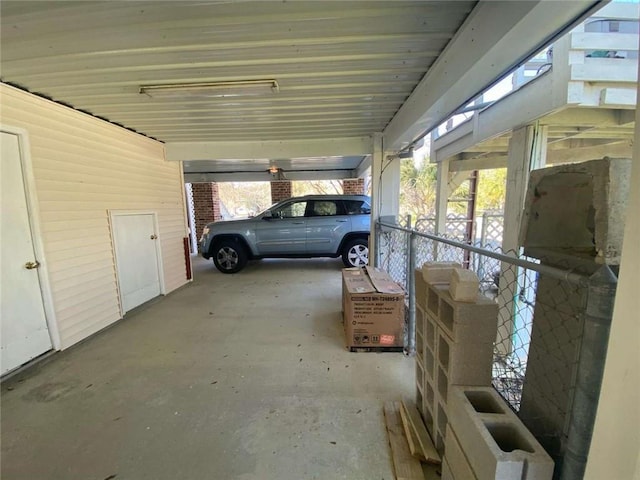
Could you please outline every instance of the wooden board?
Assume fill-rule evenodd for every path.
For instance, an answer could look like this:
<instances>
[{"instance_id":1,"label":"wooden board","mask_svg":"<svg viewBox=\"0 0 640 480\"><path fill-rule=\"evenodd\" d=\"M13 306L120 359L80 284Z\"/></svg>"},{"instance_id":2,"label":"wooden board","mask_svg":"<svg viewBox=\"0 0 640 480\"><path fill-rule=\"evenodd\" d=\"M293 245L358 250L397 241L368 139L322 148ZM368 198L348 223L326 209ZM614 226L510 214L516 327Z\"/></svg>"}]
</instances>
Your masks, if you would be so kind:
<instances>
[{"instance_id":1,"label":"wooden board","mask_svg":"<svg viewBox=\"0 0 640 480\"><path fill-rule=\"evenodd\" d=\"M401 406L404 410L407 417L420 446L426 462L436 464L441 464L441 458L437 451L420 415L414 402L403 400Z\"/></svg>"},{"instance_id":2,"label":"wooden board","mask_svg":"<svg viewBox=\"0 0 640 480\"><path fill-rule=\"evenodd\" d=\"M400 414L405 434L409 448L411 454L415 457L422 461L426 461L426 458L424 456L422 448L420 447L418 439L409 420L405 410L401 404L400 409Z\"/></svg>"},{"instance_id":3,"label":"wooden board","mask_svg":"<svg viewBox=\"0 0 640 480\"><path fill-rule=\"evenodd\" d=\"M406 438L403 432L402 422L400 416L400 402L386 402L384 405L384 413L386 426L388 434L395 474L397 480L424 480L423 470L419 460L411 455Z\"/></svg>"}]
</instances>

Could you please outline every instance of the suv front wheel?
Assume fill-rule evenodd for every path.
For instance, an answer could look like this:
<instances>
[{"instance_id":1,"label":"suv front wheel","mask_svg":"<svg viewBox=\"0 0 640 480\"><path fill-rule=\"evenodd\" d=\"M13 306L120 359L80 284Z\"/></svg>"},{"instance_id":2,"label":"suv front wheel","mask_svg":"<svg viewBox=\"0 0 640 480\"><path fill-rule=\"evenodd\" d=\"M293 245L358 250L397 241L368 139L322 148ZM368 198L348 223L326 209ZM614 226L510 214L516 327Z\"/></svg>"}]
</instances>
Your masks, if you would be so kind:
<instances>
[{"instance_id":1,"label":"suv front wheel","mask_svg":"<svg viewBox=\"0 0 640 480\"><path fill-rule=\"evenodd\" d=\"M347 242L342 251L342 258L343 262L346 267L359 267L368 265L368 243L366 239L358 238Z\"/></svg>"},{"instance_id":2,"label":"suv front wheel","mask_svg":"<svg viewBox=\"0 0 640 480\"><path fill-rule=\"evenodd\" d=\"M236 273L244 268L247 262L248 258L246 251L241 243L233 240L223 240L216 243L213 249L212 255L215 266L220 272L228 274Z\"/></svg>"}]
</instances>

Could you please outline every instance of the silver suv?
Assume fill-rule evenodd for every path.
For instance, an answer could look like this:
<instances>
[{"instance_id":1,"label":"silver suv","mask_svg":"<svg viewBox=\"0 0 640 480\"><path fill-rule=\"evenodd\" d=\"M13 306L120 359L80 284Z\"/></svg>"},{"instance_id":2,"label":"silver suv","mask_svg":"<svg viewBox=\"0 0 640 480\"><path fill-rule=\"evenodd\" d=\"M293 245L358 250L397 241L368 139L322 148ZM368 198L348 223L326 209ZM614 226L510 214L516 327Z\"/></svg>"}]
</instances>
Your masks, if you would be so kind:
<instances>
[{"instance_id":1,"label":"silver suv","mask_svg":"<svg viewBox=\"0 0 640 480\"><path fill-rule=\"evenodd\" d=\"M279 202L251 219L212 222L205 226L200 242L200 252L205 259L213 258L216 267L223 273L235 273L244 268L248 260L272 257L288 258L335 257L340 256L347 267L367 265L368 261L368 236L370 232L371 199L364 195L311 195L292 198Z\"/></svg>"}]
</instances>

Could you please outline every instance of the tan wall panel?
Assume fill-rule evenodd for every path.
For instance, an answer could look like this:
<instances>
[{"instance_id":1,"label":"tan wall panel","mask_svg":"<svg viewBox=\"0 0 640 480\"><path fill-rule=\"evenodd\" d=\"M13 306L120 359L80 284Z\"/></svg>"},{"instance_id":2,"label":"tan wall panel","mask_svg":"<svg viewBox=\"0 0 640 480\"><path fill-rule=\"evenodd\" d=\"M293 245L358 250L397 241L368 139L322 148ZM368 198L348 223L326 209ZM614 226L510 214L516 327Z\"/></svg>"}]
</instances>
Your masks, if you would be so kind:
<instances>
[{"instance_id":1,"label":"tan wall panel","mask_svg":"<svg viewBox=\"0 0 640 480\"><path fill-rule=\"evenodd\" d=\"M84 114L5 85L0 85L0 112L3 125L22 128L28 131L43 242L57 323L61 339L61 347L66 348L121 318L113 253L109 227L109 210L155 211L157 215L166 293L186 284L182 237L186 236L180 167L178 163L164 161L164 147L161 143Z\"/></svg>"}]
</instances>

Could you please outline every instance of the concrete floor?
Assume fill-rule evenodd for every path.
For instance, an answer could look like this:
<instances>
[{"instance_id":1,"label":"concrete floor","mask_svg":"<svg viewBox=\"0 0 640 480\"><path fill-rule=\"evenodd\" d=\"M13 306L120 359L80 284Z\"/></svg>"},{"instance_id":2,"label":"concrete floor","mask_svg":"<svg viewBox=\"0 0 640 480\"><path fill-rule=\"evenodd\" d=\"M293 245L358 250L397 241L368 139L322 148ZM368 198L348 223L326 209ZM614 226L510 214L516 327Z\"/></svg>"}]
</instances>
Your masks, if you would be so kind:
<instances>
[{"instance_id":1,"label":"concrete floor","mask_svg":"<svg viewBox=\"0 0 640 480\"><path fill-rule=\"evenodd\" d=\"M237 275L221 275L210 263L194 257L195 282L168 296L145 305L111 328L82 343L10 378L2 384L1 474L3 479L161 480L232 479L393 479L382 407L384 400L414 397L414 360L399 353L347 353L341 322L341 264L339 260L268 260L253 263Z\"/></svg>"}]
</instances>

